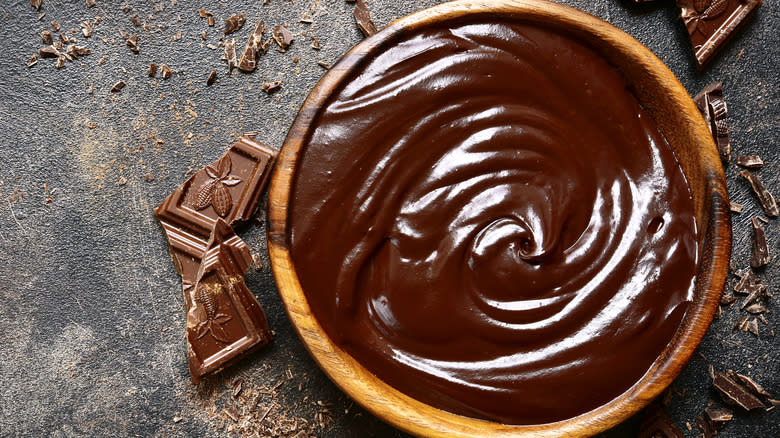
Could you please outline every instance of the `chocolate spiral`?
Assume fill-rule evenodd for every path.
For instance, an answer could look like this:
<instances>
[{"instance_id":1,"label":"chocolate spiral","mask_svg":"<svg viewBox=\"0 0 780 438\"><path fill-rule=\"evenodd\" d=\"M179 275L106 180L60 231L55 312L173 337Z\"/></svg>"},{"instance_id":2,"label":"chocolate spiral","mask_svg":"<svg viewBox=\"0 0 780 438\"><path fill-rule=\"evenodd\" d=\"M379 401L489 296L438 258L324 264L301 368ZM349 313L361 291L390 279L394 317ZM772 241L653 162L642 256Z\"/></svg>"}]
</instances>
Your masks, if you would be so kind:
<instances>
[{"instance_id":1,"label":"chocolate spiral","mask_svg":"<svg viewBox=\"0 0 780 438\"><path fill-rule=\"evenodd\" d=\"M593 50L551 29L523 23L476 22L429 28L395 42L365 63L325 104L304 147L293 187L290 219L292 256L304 291L315 314L329 335L373 373L403 392L447 411L513 424L538 424L574 417L606 403L632 386L648 369L675 333L691 297L697 259L696 230L689 188L669 146L634 98L621 75Z\"/></svg>"}]
</instances>

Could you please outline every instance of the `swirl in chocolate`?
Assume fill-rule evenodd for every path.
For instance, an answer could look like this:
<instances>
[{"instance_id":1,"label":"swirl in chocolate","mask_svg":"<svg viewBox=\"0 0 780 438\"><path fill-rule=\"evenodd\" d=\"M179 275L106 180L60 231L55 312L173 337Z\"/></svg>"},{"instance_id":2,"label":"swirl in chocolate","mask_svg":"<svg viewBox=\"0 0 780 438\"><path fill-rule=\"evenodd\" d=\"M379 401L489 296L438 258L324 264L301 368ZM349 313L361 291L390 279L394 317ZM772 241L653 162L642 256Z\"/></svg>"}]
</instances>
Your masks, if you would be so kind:
<instances>
[{"instance_id":1,"label":"swirl in chocolate","mask_svg":"<svg viewBox=\"0 0 780 438\"><path fill-rule=\"evenodd\" d=\"M512 424L539 424L570 418L605 404L630 388L649 368L675 333L691 299L698 252L692 201L688 185L668 144L629 90L623 76L592 49L557 31L531 24L495 21L432 26L397 39L356 70L321 109L299 159L291 200L291 252L301 284L316 317L332 339L378 377L412 397L453 413Z\"/></svg>"}]
</instances>

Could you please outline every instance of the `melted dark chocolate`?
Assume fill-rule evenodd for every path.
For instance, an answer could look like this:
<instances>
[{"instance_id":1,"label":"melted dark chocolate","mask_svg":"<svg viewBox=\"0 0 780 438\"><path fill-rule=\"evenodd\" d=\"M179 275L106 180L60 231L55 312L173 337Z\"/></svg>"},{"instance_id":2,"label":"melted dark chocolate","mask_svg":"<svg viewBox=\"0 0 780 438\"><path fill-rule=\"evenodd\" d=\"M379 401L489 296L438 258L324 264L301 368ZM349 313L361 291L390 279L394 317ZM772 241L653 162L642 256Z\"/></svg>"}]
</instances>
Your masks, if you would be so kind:
<instances>
[{"instance_id":1,"label":"melted dark chocolate","mask_svg":"<svg viewBox=\"0 0 780 438\"><path fill-rule=\"evenodd\" d=\"M303 150L293 188L290 215L292 257L304 291L315 315L331 338L384 381L415 398L454 413L512 424L539 424L573 417L607 403L639 381L674 335L691 297L697 261L696 230L689 187L666 141L632 95L619 72L588 47L545 28L526 24L495 22L432 27L405 37L367 61L325 105Z\"/></svg>"}]
</instances>

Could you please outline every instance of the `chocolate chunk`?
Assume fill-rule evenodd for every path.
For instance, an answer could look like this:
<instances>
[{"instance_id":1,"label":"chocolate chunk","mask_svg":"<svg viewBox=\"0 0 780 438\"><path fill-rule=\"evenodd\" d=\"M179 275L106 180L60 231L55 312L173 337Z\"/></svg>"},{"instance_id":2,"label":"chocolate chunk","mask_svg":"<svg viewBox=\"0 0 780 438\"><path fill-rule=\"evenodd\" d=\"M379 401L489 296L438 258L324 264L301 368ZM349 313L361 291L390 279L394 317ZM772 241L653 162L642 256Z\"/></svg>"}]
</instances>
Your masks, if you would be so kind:
<instances>
[{"instance_id":1,"label":"chocolate chunk","mask_svg":"<svg viewBox=\"0 0 780 438\"><path fill-rule=\"evenodd\" d=\"M735 158L735 163L743 167L752 168L759 168L763 166L763 160L757 155L742 155Z\"/></svg>"},{"instance_id":2,"label":"chocolate chunk","mask_svg":"<svg viewBox=\"0 0 780 438\"><path fill-rule=\"evenodd\" d=\"M172 69L165 64L162 64L161 68L161 72L162 78L167 80L171 77L173 73Z\"/></svg>"},{"instance_id":3,"label":"chocolate chunk","mask_svg":"<svg viewBox=\"0 0 780 438\"><path fill-rule=\"evenodd\" d=\"M49 45L49 46L39 49L39 57L42 58L58 58L60 55L59 51L52 45Z\"/></svg>"},{"instance_id":4,"label":"chocolate chunk","mask_svg":"<svg viewBox=\"0 0 780 438\"><path fill-rule=\"evenodd\" d=\"M760 225L758 220L755 217L751 218L753 233L754 231L751 258L751 266L754 268L758 268L766 265L770 262L770 257L764 228Z\"/></svg>"},{"instance_id":5,"label":"chocolate chunk","mask_svg":"<svg viewBox=\"0 0 780 438\"><path fill-rule=\"evenodd\" d=\"M32 54L27 64L28 67L32 67L33 65L37 64L37 56L36 54Z\"/></svg>"},{"instance_id":6,"label":"chocolate chunk","mask_svg":"<svg viewBox=\"0 0 780 438\"><path fill-rule=\"evenodd\" d=\"M706 419L701 416L697 417L695 422L697 426L702 433L702 438L710 438L717 434L717 431L711 423Z\"/></svg>"},{"instance_id":7,"label":"chocolate chunk","mask_svg":"<svg viewBox=\"0 0 780 438\"><path fill-rule=\"evenodd\" d=\"M263 91L264 91L268 94L270 94L274 92L279 90L281 87L281 81L276 80L278 81L268 82L264 82L261 86Z\"/></svg>"},{"instance_id":8,"label":"chocolate chunk","mask_svg":"<svg viewBox=\"0 0 780 438\"><path fill-rule=\"evenodd\" d=\"M87 55L92 53L90 49L73 44L69 44L66 49L66 54L76 60L79 56Z\"/></svg>"},{"instance_id":9,"label":"chocolate chunk","mask_svg":"<svg viewBox=\"0 0 780 438\"><path fill-rule=\"evenodd\" d=\"M59 31L61 27L59 23L55 21L52 21L51 24L52 30L56 32L58 32Z\"/></svg>"},{"instance_id":10,"label":"chocolate chunk","mask_svg":"<svg viewBox=\"0 0 780 438\"><path fill-rule=\"evenodd\" d=\"M754 303L744 309L749 313L754 314L758 314L763 313L768 311L768 309L762 305L757 303Z\"/></svg>"},{"instance_id":11,"label":"chocolate chunk","mask_svg":"<svg viewBox=\"0 0 780 438\"><path fill-rule=\"evenodd\" d=\"M125 82L120 80L116 83L113 86L110 90L110 92L114 93L118 92L126 86L126 84Z\"/></svg>"},{"instance_id":12,"label":"chocolate chunk","mask_svg":"<svg viewBox=\"0 0 780 438\"><path fill-rule=\"evenodd\" d=\"M684 436L678 427L672 421L666 413L661 404L657 399L646 408L637 438L684 438Z\"/></svg>"},{"instance_id":13,"label":"chocolate chunk","mask_svg":"<svg viewBox=\"0 0 780 438\"><path fill-rule=\"evenodd\" d=\"M209 75L206 82L207 86L210 86L215 82L216 78L216 70L212 70L212 71Z\"/></svg>"},{"instance_id":14,"label":"chocolate chunk","mask_svg":"<svg viewBox=\"0 0 780 438\"><path fill-rule=\"evenodd\" d=\"M272 32L272 36L274 40L278 45L278 50L284 53L294 40L293 34L284 26L280 25L276 25Z\"/></svg>"},{"instance_id":15,"label":"chocolate chunk","mask_svg":"<svg viewBox=\"0 0 780 438\"><path fill-rule=\"evenodd\" d=\"M724 293L721 298L720 303L726 305L730 305L737 301L737 298L733 295Z\"/></svg>"},{"instance_id":16,"label":"chocolate chunk","mask_svg":"<svg viewBox=\"0 0 780 438\"><path fill-rule=\"evenodd\" d=\"M257 60L260 55L262 43L262 37L266 30L263 20L259 20L254 30L250 35L244 51L241 56L238 66L239 70L246 72L250 72L256 70Z\"/></svg>"},{"instance_id":17,"label":"chocolate chunk","mask_svg":"<svg viewBox=\"0 0 780 438\"><path fill-rule=\"evenodd\" d=\"M152 62L149 66L148 71L148 75L151 77L156 77L157 69L158 68L157 64L153 63Z\"/></svg>"},{"instance_id":18,"label":"chocolate chunk","mask_svg":"<svg viewBox=\"0 0 780 438\"><path fill-rule=\"evenodd\" d=\"M127 35L126 42L127 46L135 53L139 53L138 40L138 36L137 34L133 34L128 36Z\"/></svg>"},{"instance_id":19,"label":"chocolate chunk","mask_svg":"<svg viewBox=\"0 0 780 438\"><path fill-rule=\"evenodd\" d=\"M753 380L749 377L734 372L734 376L746 387L751 390L754 394L758 395L762 395L768 398L774 397L760 385Z\"/></svg>"},{"instance_id":20,"label":"chocolate chunk","mask_svg":"<svg viewBox=\"0 0 780 438\"><path fill-rule=\"evenodd\" d=\"M52 34L49 30L45 30L41 32L41 39L43 44L50 45L53 43L53 39Z\"/></svg>"},{"instance_id":21,"label":"chocolate chunk","mask_svg":"<svg viewBox=\"0 0 780 438\"><path fill-rule=\"evenodd\" d=\"M226 60L228 67L228 73L230 74L237 65L235 45L235 39L230 39L225 42L224 47L224 53L222 59Z\"/></svg>"},{"instance_id":22,"label":"chocolate chunk","mask_svg":"<svg viewBox=\"0 0 780 438\"><path fill-rule=\"evenodd\" d=\"M766 407L757 397L750 392L742 385L731 378L717 371L712 370L712 382L715 387L721 394L726 399L748 410Z\"/></svg>"},{"instance_id":23,"label":"chocolate chunk","mask_svg":"<svg viewBox=\"0 0 780 438\"><path fill-rule=\"evenodd\" d=\"M759 332L757 319L753 318L747 322L745 326L745 330L750 332L757 336L759 336Z\"/></svg>"},{"instance_id":24,"label":"chocolate chunk","mask_svg":"<svg viewBox=\"0 0 780 438\"><path fill-rule=\"evenodd\" d=\"M196 384L207 374L218 371L255 348L270 343L271 334L259 303L243 282L243 276L252 259L247 245L236 236L229 224L250 218L256 209L276 155L274 150L248 137L242 137L221 158L194 175L178 188L155 209L155 215L165 231L175 269L182 277L187 313L187 338L191 377Z\"/></svg>"},{"instance_id":25,"label":"chocolate chunk","mask_svg":"<svg viewBox=\"0 0 780 438\"><path fill-rule=\"evenodd\" d=\"M733 410L726 408L713 408L709 407L705 409L705 415L713 424L717 426L721 426L733 419Z\"/></svg>"},{"instance_id":26,"label":"chocolate chunk","mask_svg":"<svg viewBox=\"0 0 780 438\"><path fill-rule=\"evenodd\" d=\"M211 27L215 26L215 18L212 16L208 16L207 21L208 26Z\"/></svg>"},{"instance_id":27,"label":"chocolate chunk","mask_svg":"<svg viewBox=\"0 0 780 438\"><path fill-rule=\"evenodd\" d=\"M738 174L747 180L750 184L755 194L763 208L767 216L773 217L777 217L779 213L777 204L774 197L763 184L763 182L759 176L747 170L742 170Z\"/></svg>"},{"instance_id":28,"label":"chocolate chunk","mask_svg":"<svg viewBox=\"0 0 780 438\"><path fill-rule=\"evenodd\" d=\"M227 35L237 31L243 26L246 20L246 14L241 14L239 15L235 15L225 20L225 27L224 34Z\"/></svg>"},{"instance_id":29,"label":"chocolate chunk","mask_svg":"<svg viewBox=\"0 0 780 438\"><path fill-rule=\"evenodd\" d=\"M743 210L743 205L733 201L730 201L730 211L737 213L741 213Z\"/></svg>"},{"instance_id":30,"label":"chocolate chunk","mask_svg":"<svg viewBox=\"0 0 780 438\"><path fill-rule=\"evenodd\" d=\"M681 9L681 17L686 25L695 54L699 69L703 68L721 50L725 43L729 39L740 29L762 4L762 0L677 0L677 4Z\"/></svg>"},{"instance_id":31,"label":"chocolate chunk","mask_svg":"<svg viewBox=\"0 0 780 438\"><path fill-rule=\"evenodd\" d=\"M729 162L731 155L731 148L728 134L727 113L727 106L724 99L722 87L722 83L718 82L713 82L705 87L702 91L695 96L694 100L708 125L721 157L722 161Z\"/></svg>"},{"instance_id":32,"label":"chocolate chunk","mask_svg":"<svg viewBox=\"0 0 780 438\"><path fill-rule=\"evenodd\" d=\"M93 30L91 24L87 21L85 21L81 23L82 31L82 33L85 38L89 38L93 32Z\"/></svg>"},{"instance_id":33,"label":"chocolate chunk","mask_svg":"<svg viewBox=\"0 0 780 438\"><path fill-rule=\"evenodd\" d=\"M356 4L353 10L353 15L357 24L357 25L364 35L365 37L369 37L377 33L377 29L375 25L371 20L369 11L364 1L365 0L357 0Z\"/></svg>"},{"instance_id":34,"label":"chocolate chunk","mask_svg":"<svg viewBox=\"0 0 780 438\"><path fill-rule=\"evenodd\" d=\"M36 10L39 9L42 3L42 0L30 0L30 3Z\"/></svg>"},{"instance_id":35,"label":"chocolate chunk","mask_svg":"<svg viewBox=\"0 0 780 438\"><path fill-rule=\"evenodd\" d=\"M747 325L749 317L746 315L740 318L735 325L733 329L734 330L738 330L747 331Z\"/></svg>"}]
</instances>

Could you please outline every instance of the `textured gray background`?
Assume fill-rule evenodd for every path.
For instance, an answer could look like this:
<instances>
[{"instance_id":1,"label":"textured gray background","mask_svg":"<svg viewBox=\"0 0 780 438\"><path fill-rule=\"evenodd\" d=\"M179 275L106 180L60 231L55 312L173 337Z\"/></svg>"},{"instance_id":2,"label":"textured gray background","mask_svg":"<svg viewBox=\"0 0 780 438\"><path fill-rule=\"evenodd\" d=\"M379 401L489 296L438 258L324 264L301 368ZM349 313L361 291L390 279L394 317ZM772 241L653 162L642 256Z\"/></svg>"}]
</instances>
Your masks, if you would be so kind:
<instances>
[{"instance_id":1,"label":"textured gray background","mask_svg":"<svg viewBox=\"0 0 780 438\"><path fill-rule=\"evenodd\" d=\"M405 437L355 405L328 380L310 358L287 320L268 265L262 212L241 234L265 263L247 274L247 283L264 306L276 336L273 344L197 388L190 382L186 363L183 300L161 230L152 216L152 208L194 171L220 156L240 132L255 131L269 144L279 149L301 103L325 70L316 61L332 62L362 38L351 17L352 5L341 0L254 1L216 0L97 1L99 6L88 10L84 0L43 0L41 21L27 0L10 0L0 5L0 55L0 272L0 436L145 436L294 435L298 430L324 437ZM751 22L703 74L696 73L687 36L672 0L660 0L639 8L627 0L562 0L611 22L643 42L665 62L692 94L714 79L724 81L735 153L758 153L771 163L759 172L776 195L780 193L780 163L776 139L780 134L777 3L768 0ZM708 364L750 375L778 395L778 340L767 333L778 328L776 313L767 315L770 325L760 325L761 336L731 330L741 313L733 306L714 322L698 352L677 381L669 412L689 437L698 433L686 429L710 401L723 405L705 375ZM234 35L241 48L258 17L322 39L322 51L311 50L310 39L299 34L287 54L270 49L255 73L228 75L220 51L205 47L219 42L224 19L236 12L248 14L247 25ZM74 37L94 52L58 70L49 58L28 69L26 60L41 46L39 34L54 19L68 32L99 15L103 17L91 38ZM747 266L750 216L761 214L745 182L735 179L735 165L728 165L729 189L734 199L745 204L745 212L734 216L734 267ZM778 411L738 413L721 436L780 436ZM377 25L441 1L368 0ZM777 257L780 227L775 219L766 227L775 260L762 274L776 295L780 279ZM168 80L148 78L148 63L167 63L176 73ZM638 416L607 434L614 437L636 436ZM140 54L133 54L119 35L119 29L139 34ZM260 90L261 82L281 79L284 88L270 97ZM218 26L211 28L198 15L200 7L215 13ZM231 398L231 381L243 378L241 395ZM151 32L130 24L133 13L151 26ZM221 82L207 88L204 80L216 68ZM129 85L115 96L108 90L120 78ZM311 14L314 24L297 22L304 10ZM240 417L237 423L223 413L233 407Z\"/></svg>"}]
</instances>

